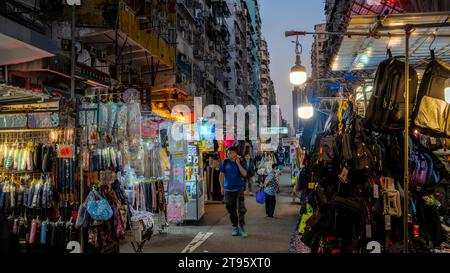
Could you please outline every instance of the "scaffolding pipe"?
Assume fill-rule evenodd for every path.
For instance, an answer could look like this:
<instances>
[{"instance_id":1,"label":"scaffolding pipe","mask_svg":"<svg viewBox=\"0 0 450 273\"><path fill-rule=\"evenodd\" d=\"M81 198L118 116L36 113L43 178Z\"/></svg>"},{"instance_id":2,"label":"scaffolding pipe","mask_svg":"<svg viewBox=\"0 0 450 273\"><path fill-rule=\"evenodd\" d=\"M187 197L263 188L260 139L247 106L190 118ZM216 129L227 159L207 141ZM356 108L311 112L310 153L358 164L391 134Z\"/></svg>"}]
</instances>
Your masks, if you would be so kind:
<instances>
[{"instance_id":1,"label":"scaffolding pipe","mask_svg":"<svg viewBox=\"0 0 450 273\"><path fill-rule=\"evenodd\" d=\"M410 110L410 88L409 51L409 44L412 26L406 26L405 29L405 102L406 100L405 109L405 129L404 152L404 196L403 226L404 232L403 237L404 243L403 245L404 249L404 253L408 253L409 237L409 132Z\"/></svg>"}]
</instances>

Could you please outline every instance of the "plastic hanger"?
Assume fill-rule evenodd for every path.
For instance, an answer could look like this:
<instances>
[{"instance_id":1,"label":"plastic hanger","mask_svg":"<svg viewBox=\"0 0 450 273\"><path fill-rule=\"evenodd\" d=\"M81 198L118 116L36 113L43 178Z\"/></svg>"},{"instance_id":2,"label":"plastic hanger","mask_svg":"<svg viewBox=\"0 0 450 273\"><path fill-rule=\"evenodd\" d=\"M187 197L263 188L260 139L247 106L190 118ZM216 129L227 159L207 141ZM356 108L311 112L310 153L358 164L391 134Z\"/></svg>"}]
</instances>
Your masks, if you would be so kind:
<instances>
[{"instance_id":1,"label":"plastic hanger","mask_svg":"<svg viewBox=\"0 0 450 273\"><path fill-rule=\"evenodd\" d=\"M391 37L392 37L390 32L389 34L388 32L388 42L386 46L386 50L388 58L393 58L392 52L390 47Z\"/></svg>"},{"instance_id":2,"label":"plastic hanger","mask_svg":"<svg viewBox=\"0 0 450 273\"><path fill-rule=\"evenodd\" d=\"M430 53L431 57L431 60L435 60L435 48L431 49L433 48L431 48L434 43L436 39L436 35L437 34L433 33L433 39L429 46Z\"/></svg>"}]
</instances>

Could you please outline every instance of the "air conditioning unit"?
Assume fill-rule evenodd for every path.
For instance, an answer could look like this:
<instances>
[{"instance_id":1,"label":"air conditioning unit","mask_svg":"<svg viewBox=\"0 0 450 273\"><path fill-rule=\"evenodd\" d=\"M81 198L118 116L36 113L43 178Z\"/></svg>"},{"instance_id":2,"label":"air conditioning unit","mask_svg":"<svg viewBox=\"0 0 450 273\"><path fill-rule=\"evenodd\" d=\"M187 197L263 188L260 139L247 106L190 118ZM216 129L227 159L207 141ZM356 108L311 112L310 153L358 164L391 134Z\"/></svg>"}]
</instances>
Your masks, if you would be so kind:
<instances>
[{"instance_id":1,"label":"air conditioning unit","mask_svg":"<svg viewBox=\"0 0 450 273\"><path fill-rule=\"evenodd\" d=\"M181 77L181 81L184 83L188 82L187 81L187 76L184 74L182 74Z\"/></svg>"},{"instance_id":2,"label":"air conditioning unit","mask_svg":"<svg viewBox=\"0 0 450 273\"><path fill-rule=\"evenodd\" d=\"M203 11L200 9L196 9L195 12L195 16L198 20L199 19L203 18Z\"/></svg>"},{"instance_id":3,"label":"air conditioning unit","mask_svg":"<svg viewBox=\"0 0 450 273\"><path fill-rule=\"evenodd\" d=\"M188 23L187 24L187 20L181 19L183 20L179 20L179 25L182 27L186 27Z\"/></svg>"},{"instance_id":4,"label":"air conditioning unit","mask_svg":"<svg viewBox=\"0 0 450 273\"><path fill-rule=\"evenodd\" d=\"M106 60L106 52L104 51L99 51L97 55L99 59Z\"/></svg>"},{"instance_id":5,"label":"air conditioning unit","mask_svg":"<svg viewBox=\"0 0 450 273\"><path fill-rule=\"evenodd\" d=\"M89 46L89 52L91 56L97 56L98 52L97 54L97 49L91 46L90 48Z\"/></svg>"},{"instance_id":6,"label":"air conditioning unit","mask_svg":"<svg viewBox=\"0 0 450 273\"><path fill-rule=\"evenodd\" d=\"M160 11L159 14L160 19L167 19L168 15L167 17L167 12L163 11Z\"/></svg>"},{"instance_id":7,"label":"air conditioning unit","mask_svg":"<svg viewBox=\"0 0 450 273\"><path fill-rule=\"evenodd\" d=\"M187 56L185 55L181 55L181 61L185 63L189 63L187 62L189 61Z\"/></svg>"}]
</instances>

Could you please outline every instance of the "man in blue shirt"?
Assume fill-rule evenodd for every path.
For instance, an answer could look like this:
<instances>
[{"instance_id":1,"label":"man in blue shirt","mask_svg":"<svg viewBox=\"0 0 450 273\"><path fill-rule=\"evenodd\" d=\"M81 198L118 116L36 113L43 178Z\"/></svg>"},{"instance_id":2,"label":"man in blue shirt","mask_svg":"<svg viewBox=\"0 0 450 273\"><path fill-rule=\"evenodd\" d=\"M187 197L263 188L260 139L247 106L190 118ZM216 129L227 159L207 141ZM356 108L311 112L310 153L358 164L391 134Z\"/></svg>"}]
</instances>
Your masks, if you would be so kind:
<instances>
[{"instance_id":1,"label":"man in blue shirt","mask_svg":"<svg viewBox=\"0 0 450 273\"><path fill-rule=\"evenodd\" d=\"M240 159L238 158L237 147L231 147L228 151L228 158L223 161L219 169L220 173L219 181L220 179L222 194L224 195L225 199L226 208L230 215L230 219L233 225L232 236L236 236L247 237L247 233L244 228L245 224L245 214L247 210L245 206L244 185L244 179L247 175L247 168L245 161L241 163Z\"/></svg>"}]
</instances>

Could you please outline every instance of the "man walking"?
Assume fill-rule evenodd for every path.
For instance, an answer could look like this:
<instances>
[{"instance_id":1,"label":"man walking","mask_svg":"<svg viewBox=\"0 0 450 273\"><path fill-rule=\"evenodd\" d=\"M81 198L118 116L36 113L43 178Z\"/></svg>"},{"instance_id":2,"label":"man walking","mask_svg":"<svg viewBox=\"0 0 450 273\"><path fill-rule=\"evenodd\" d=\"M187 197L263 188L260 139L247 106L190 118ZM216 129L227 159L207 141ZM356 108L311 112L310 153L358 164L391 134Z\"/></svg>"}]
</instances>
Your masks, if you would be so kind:
<instances>
[{"instance_id":1,"label":"man walking","mask_svg":"<svg viewBox=\"0 0 450 273\"><path fill-rule=\"evenodd\" d=\"M254 196L252 189L253 179L253 177L255 173L255 169L253 161L249 152L246 152L244 157L246 166L247 168L247 175L244 179L245 184L245 188L244 195L247 195Z\"/></svg>"},{"instance_id":2,"label":"man walking","mask_svg":"<svg viewBox=\"0 0 450 273\"><path fill-rule=\"evenodd\" d=\"M245 225L245 214L247 210L245 206L244 185L244 179L247 175L247 170L248 168L245 162L241 162L238 157L237 148L235 147L230 147L228 153L228 158L223 161L219 169L220 173L220 181L222 193L225 197L226 208L230 216L233 227L232 232L232 236L236 236L247 237L247 233L244 227Z\"/></svg>"}]
</instances>

